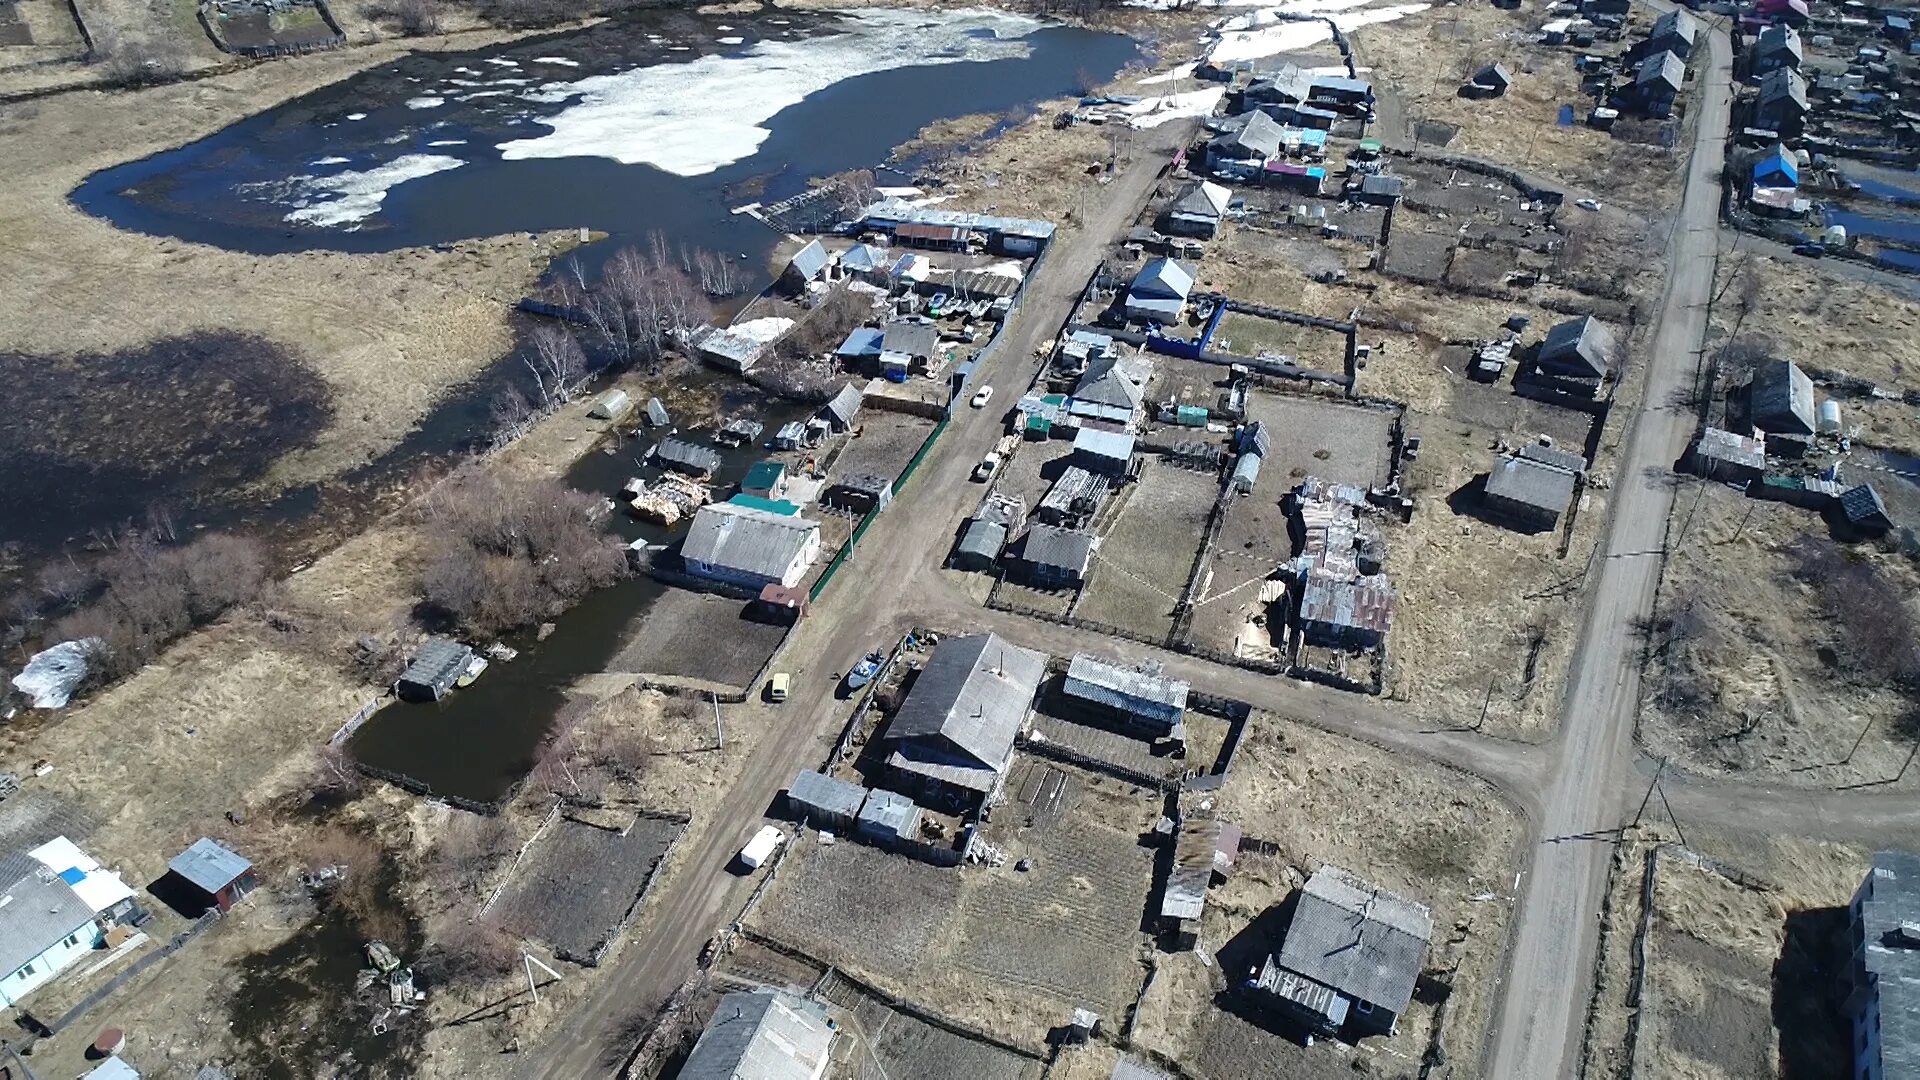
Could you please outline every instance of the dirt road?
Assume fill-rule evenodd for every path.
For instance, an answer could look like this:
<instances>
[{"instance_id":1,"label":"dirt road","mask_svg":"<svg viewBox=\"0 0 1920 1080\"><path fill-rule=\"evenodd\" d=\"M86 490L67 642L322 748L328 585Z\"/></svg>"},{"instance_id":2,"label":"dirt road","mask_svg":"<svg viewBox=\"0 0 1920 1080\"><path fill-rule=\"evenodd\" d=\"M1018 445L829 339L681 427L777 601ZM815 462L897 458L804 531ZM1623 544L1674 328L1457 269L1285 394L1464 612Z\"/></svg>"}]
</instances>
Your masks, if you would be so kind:
<instances>
[{"instance_id":1,"label":"dirt road","mask_svg":"<svg viewBox=\"0 0 1920 1080\"><path fill-rule=\"evenodd\" d=\"M1640 412L1630 423L1607 530L1589 571L1596 582L1568 683L1552 774L1537 824L1541 834L1517 912L1504 1003L1491 1046L1489 1075L1499 1080L1532 1080L1567 1075L1574 1068L1592 976L1598 921L1612 849L1605 832L1622 824L1623 784L1631 769L1641 667L1634 627L1653 612L1673 491L1665 481L1694 429L1693 415L1676 404L1678 390L1691 382L1704 341L1717 252L1719 185L1730 103L1730 45L1723 27L1711 31L1695 94L1696 131L1676 224L1669 240L1667 289L1648 350L1648 375Z\"/></svg>"}]
</instances>

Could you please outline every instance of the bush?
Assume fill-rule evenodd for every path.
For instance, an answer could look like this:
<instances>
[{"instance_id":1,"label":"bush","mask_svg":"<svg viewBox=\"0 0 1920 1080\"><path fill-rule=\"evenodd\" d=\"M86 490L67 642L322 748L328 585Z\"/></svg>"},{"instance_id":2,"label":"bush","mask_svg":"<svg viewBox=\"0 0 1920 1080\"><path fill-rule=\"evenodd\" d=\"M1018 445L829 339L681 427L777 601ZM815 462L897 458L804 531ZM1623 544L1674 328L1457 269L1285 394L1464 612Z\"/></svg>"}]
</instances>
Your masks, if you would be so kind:
<instances>
[{"instance_id":1,"label":"bush","mask_svg":"<svg viewBox=\"0 0 1920 1080\"><path fill-rule=\"evenodd\" d=\"M128 41L115 34L104 34L98 37L91 59L101 66L104 82L110 86L131 88L173 81L185 72L185 58L176 48L145 41Z\"/></svg>"}]
</instances>

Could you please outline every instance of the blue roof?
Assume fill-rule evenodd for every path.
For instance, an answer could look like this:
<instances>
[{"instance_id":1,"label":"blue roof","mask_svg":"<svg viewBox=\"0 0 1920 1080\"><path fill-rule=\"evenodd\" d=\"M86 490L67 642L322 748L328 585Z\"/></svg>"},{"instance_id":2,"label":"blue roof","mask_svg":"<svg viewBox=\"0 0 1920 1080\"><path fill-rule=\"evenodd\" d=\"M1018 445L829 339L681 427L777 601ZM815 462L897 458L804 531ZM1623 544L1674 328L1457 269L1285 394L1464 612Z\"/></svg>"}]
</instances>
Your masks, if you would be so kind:
<instances>
[{"instance_id":1,"label":"blue roof","mask_svg":"<svg viewBox=\"0 0 1920 1080\"><path fill-rule=\"evenodd\" d=\"M1885 25L1891 29L1910 30L1912 25L1910 20L1906 17L1894 15L1888 15L1885 21Z\"/></svg>"},{"instance_id":2,"label":"blue roof","mask_svg":"<svg viewBox=\"0 0 1920 1080\"><path fill-rule=\"evenodd\" d=\"M1170 258L1161 257L1153 260L1144 265L1134 278L1129 288L1131 302L1146 299L1186 299L1193 286L1193 276L1187 268Z\"/></svg>"},{"instance_id":3,"label":"blue roof","mask_svg":"<svg viewBox=\"0 0 1920 1080\"><path fill-rule=\"evenodd\" d=\"M86 874L77 867L71 867L59 872L58 877L69 885L77 885L85 880Z\"/></svg>"},{"instance_id":4,"label":"blue roof","mask_svg":"<svg viewBox=\"0 0 1920 1080\"><path fill-rule=\"evenodd\" d=\"M1774 149L1757 161L1753 168L1753 177L1757 181L1770 176L1778 175L1784 178L1789 186L1798 186L1798 167L1783 145L1777 145Z\"/></svg>"}]
</instances>

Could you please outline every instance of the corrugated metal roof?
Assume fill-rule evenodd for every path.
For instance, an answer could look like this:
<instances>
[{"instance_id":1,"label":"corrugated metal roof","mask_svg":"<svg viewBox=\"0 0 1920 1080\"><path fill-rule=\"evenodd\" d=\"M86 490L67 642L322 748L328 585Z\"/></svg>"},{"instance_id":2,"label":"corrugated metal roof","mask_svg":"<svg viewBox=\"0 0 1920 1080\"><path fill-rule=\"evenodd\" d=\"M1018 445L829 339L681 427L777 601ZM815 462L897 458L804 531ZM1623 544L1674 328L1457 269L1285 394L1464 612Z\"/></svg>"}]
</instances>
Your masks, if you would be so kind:
<instances>
[{"instance_id":1,"label":"corrugated metal roof","mask_svg":"<svg viewBox=\"0 0 1920 1080\"><path fill-rule=\"evenodd\" d=\"M784 992L762 990L726 994L679 1074L680 1080L814 1080L824 1068L835 1036L823 1008Z\"/></svg>"},{"instance_id":2,"label":"corrugated metal roof","mask_svg":"<svg viewBox=\"0 0 1920 1080\"><path fill-rule=\"evenodd\" d=\"M1585 472L1587 462L1582 454L1536 443L1530 443L1518 449L1517 456L1532 461L1574 473Z\"/></svg>"},{"instance_id":3,"label":"corrugated metal roof","mask_svg":"<svg viewBox=\"0 0 1920 1080\"><path fill-rule=\"evenodd\" d=\"M1706 458L1755 469L1765 469L1764 441L1759 438L1744 436L1718 428L1705 427L1696 447L1696 453Z\"/></svg>"},{"instance_id":4,"label":"corrugated metal roof","mask_svg":"<svg viewBox=\"0 0 1920 1080\"><path fill-rule=\"evenodd\" d=\"M1237 855L1241 833L1238 827L1214 819L1190 818L1182 824L1176 837L1173 864L1162 898L1161 913L1164 918L1197 919L1203 913L1206 893L1216 873L1223 874L1230 870Z\"/></svg>"},{"instance_id":5,"label":"corrugated metal roof","mask_svg":"<svg viewBox=\"0 0 1920 1080\"><path fill-rule=\"evenodd\" d=\"M169 862L169 869L207 893L217 893L251 870L253 865L246 859L210 838L202 837Z\"/></svg>"},{"instance_id":6,"label":"corrugated metal roof","mask_svg":"<svg viewBox=\"0 0 1920 1080\"><path fill-rule=\"evenodd\" d=\"M796 556L802 552L819 527L817 522L805 518L774 513L730 503L703 506L695 515L681 550L686 560L773 579L781 579Z\"/></svg>"},{"instance_id":7,"label":"corrugated metal roof","mask_svg":"<svg viewBox=\"0 0 1920 1080\"><path fill-rule=\"evenodd\" d=\"M1334 989L1282 967L1276 958L1270 956L1263 965L1255 983L1256 987L1325 1019L1330 1026L1338 1028L1344 1025L1349 1009L1347 1001Z\"/></svg>"},{"instance_id":8,"label":"corrugated metal roof","mask_svg":"<svg viewBox=\"0 0 1920 1080\"><path fill-rule=\"evenodd\" d=\"M870 834L888 835L902 839L913 839L917 837L922 811L911 798L888 790L874 789L867 795L864 806L857 812L860 829Z\"/></svg>"},{"instance_id":9,"label":"corrugated metal roof","mask_svg":"<svg viewBox=\"0 0 1920 1080\"><path fill-rule=\"evenodd\" d=\"M1498 457L1491 467L1485 487L1486 496L1537 508L1557 515L1564 512L1571 503L1575 487L1575 475L1567 470L1521 457Z\"/></svg>"},{"instance_id":10,"label":"corrugated metal roof","mask_svg":"<svg viewBox=\"0 0 1920 1080\"><path fill-rule=\"evenodd\" d=\"M698 474L709 474L718 470L722 463L721 455L712 449L677 438L670 437L660 440L653 453L663 465L687 472Z\"/></svg>"},{"instance_id":11,"label":"corrugated metal roof","mask_svg":"<svg viewBox=\"0 0 1920 1080\"><path fill-rule=\"evenodd\" d=\"M850 331L836 351L836 355L844 357L861 358L877 356L881 349L883 333L880 329L872 327L858 327Z\"/></svg>"},{"instance_id":12,"label":"corrugated metal roof","mask_svg":"<svg viewBox=\"0 0 1920 1080\"><path fill-rule=\"evenodd\" d=\"M789 261L788 268L809 282L819 277L825 271L830 259L825 248L818 239L814 239L801 248Z\"/></svg>"},{"instance_id":13,"label":"corrugated metal roof","mask_svg":"<svg viewBox=\"0 0 1920 1080\"><path fill-rule=\"evenodd\" d=\"M976 519L969 521L955 550L958 554L975 556L990 562L998 559L1005 545L1007 530L1004 525L987 520Z\"/></svg>"},{"instance_id":14,"label":"corrugated metal roof","mask_svg":"<svg viewBox=\"0 0 1920 1080\"><path fill-rule=\"evenodd\" d=\"M931 322L916 320L897 320L887 324L883 329L882 351L895 352L922 359L931 357L938 342L938 330Z\"/></svg>"},{"instance_id":15,"label":"corrugated metal roof","mask_svg":"<svg viewBox=\"0 0 1920 1080\"><path fill-rule=\"evenodd\" d=\"M1012 753L1014 740L1028 714L1045 671L1046 659L1042 654L1016 646L993 633L949 638L938 645L887 728L889 742L944 743L982 767L998 772L1004 769Z\"/></svg>"},{"instance_id":16,"label":"corrugated metal roof","mask_svg":"<svg viewBox=\"0 0 1920 1080\"><path fill-rule=\"evenodd\" d=\"M1067 515L1096 513L1108 495L1111 485L1108 477L1073 464L1067 468L1051 486L1036 509L1050 514Z\"/></svg>"},{"instance_id":17,"label":"corrugated metal roof","mask_svg":"<svg viewBox=\"0 0 1920 1080\"><path fill-rule=\"evenodd\" d=\"M874 245L862 243L853 246L843 253L840 260L843 268L853 273L868 273L881 271L888 267L892 257L887 250Z\"/></svg>"},{"instance_id":18,"label":"corrugated metal roof","mask_svg":"<svg viewBox=\"0 0 1920 1080\"><path fill-rule=\"evenodd\" d=\"M1169 205L1169 213L1218 221L1225 213L1231 198L1231 189L1208 181L1201 181L1190 186Z\"/></svg>"},{"instance_id":19,"label":"corrugated metal roof","mask_svg":"<svg viewBox=\"0 0 1920 1080\"><path fill-rule=\"evenodd\" d=\"M1538 362L1541 368L1552 373L1584 378L1599 378L1605 375L1613 364L1616 348L1616 340L1611 328L1590 316L1560 322L1550 330L1539 351Z\"/></svg>"},{"instance_id":20,"label":"corrugated metal roof","mask_svg":"<svg viewBox=\"0 0 1920 1080\"><path fill-rule=\"evenodd\" d=\"M1022 546L1021 558L1029 564L1071 570L1084 575L1089 567L1097 541L1093 534L1041 524L1029 528Z\"/></svg>"},{"instance_id":21,"label":"corrugated metal roof","mask_svg":"<svg viewBox=\"0 0 1920 1080\"><path fill-rule=\"evenodd\" d=\"M1394 599L1383 575L1375 575L1346 580L1318 571L1308 573L1301 600L1300 617L1302 621L1344 629L1360 630L1383 636L1390 630Z\"/></svg>"},{"instance_id":22,"label":"corrugated metal roof","mask_svg":"<svg viewBox=\"0 0 1920 1080\"><path fill-rule=\"evenodd\" d=\"M863 214L863 222L873 226L891 223L916 223L948 226L989 233L1042 240L1052 238L1056 227L1048 222L929 207L915 207L902 200L889 199L868 207Z\"/></svg>"},{"instance_id":23,"label":"corrugated metal roof","mask_svg":"<svg viewBox=\"0 0 1920 1080\"><path fill-rule=\"evenodd\" d=\"M1122 666L1084 654L1078 654L1071 658L1063 688L1068 695L1171 725L1179 720L1186 708L1190 687L1187 682L1162 675Z\"/></svg>"},{"instance_id":24,"label":"corrugated metal roof","mask_svg":"<svg viewBox=\"0 0 1920 1080\"><path fill-rule=\"evenodd\" d=\"M803 770L796 773L788 786L787 799L802 813L811 812L841 818L852 819L858 815L868 793L866 788L809 770Z\"/></svg>"},{"instance_id":25,"label":"corrugated metal roof","mask_svg":"<svg viewBox=\"0 0 1920 1080\"><path fill-rule=\"evenodd\" d=\"M850 426L860 411L863 401L863 393L854 383L847 383L836 394L822 409L823 413L842 426Z\"/></svg>"},{"instance_id":26,"label":"corrugated metal roof","mask_svg":"<svg viewBox=\"0 0 1920 1080\"><path fill-rule=\"evenodd\" d=\"M447 638L435 637L424 642L414 654L398 681L424 686L434 686L450 683L468 663L472 653L467 646Z\"/></svg>"},{"instance_id":27,"label":"corrugated metal roof","mask_svg":"<svg viewBox=\"0 0 1920 1080\"><path fill-rule=\"evenodd\" d=\"M1640 63L1635 80L1635 86L1644 88L1658 84L1663 85L1676 92L1683 86L1685 77L1685 62L1671 51L1663 51L1647 57Z\"/></svg>"},{"instance_id":28,"label":"corrugated metal roof","mask_svg":"<svg viewBox=\"0 0 1920 1080\"><path fill-rule=\"evenodd\" d=\"M1816 422L1813 385L1809 377L1792 361L1781 360L1764 363L1756 368L1748 385L1749 416L1754 425L1769 433L1810 435L1816 431Z\"/></svg>"},{"instance_id":29,"label":"corrugated metal roof","mask_svg":"<svg viewBox=\"0 0 1920 1080\"><path fill-rule=\"evenodd\" d=\"M1124 464L1130 461L1135 444L1135 437L1128 433L1107 431L1089 427L1082 427L1075 436L1072 448L1076 454L1084 453L1100 459Z\"/></svg>"},{"instance_id":30,"label":"corrugated metal roof","mask_svg":"<svg viewBox=\"0 0 1920 1080\"><path fill-rule=\"evenodd\" d=\"M1401 1013L1410 1001L1432 931L1432 916L1426 907L1369 884L1344 869L1325 864L1313 874L1302 891L1278 959L1281 966L1330 987L1354 999Z\"/></svg>"},{"instance_id":31,"label":"corrugated metal roof","mask_svg":"<svg viewBox=\"0 0 1920 1080\"><path fill-rule=\"evenodd\" d=\"M74 890L53 871L21 852L0 859L0 897L5 899L0 905L0 977L9 976L35 957L91 923L95 912Z\"/></svg>"},{"instance_id":32,"label":"corrugated metal roof","mask_svg":"<svg viewBox=\"0 0 1920 1080\"><path fill-rule=\"evenodd\" d=\"M1115 1062L1109 1080L1170 1080L1167 1076L1144 1065L1131 1058L1123 1056Z\"/></svg>"}]
</instances>

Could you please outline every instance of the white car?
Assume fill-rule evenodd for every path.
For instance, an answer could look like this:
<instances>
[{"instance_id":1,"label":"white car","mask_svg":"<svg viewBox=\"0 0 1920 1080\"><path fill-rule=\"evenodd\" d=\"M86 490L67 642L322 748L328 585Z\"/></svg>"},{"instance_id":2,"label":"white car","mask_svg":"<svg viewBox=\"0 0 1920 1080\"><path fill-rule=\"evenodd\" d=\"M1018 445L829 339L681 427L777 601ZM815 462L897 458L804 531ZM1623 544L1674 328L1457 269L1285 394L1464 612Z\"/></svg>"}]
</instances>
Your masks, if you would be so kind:
<instances>
[{"instance_id":1,"label":"white car","mask_svg":"<svg viewBox=\"0 0 1920 1080\"><path fill-rule=\"evenodd\" d=\"M1582 209L1590 211L1598 211L1601 207L1601 202L1595 199L1589 198L1576 199L1576 206Z\"/></svg>"},{"instance_id":2,"label":"white car","mask_svg":"<svg viewBox=\"0 0 1920 1080\"><path fill-rule=\"evenodd\" d=\"M971 406L976 409L986 407L992 399L995 389L991 386L984 386L971 398Z\"/></svg>"},{"instance_id":3,"label":"white car","mask_svg":"<svg viewBox=\"0 0 1920 1080\"><path fill-rule=\"evenodd\" d=\"M972 477L977 481L983 482L991 480L1001 463L1001 455L997 452L990 452L977 464Z\"/></svg>"}]
</instances>

